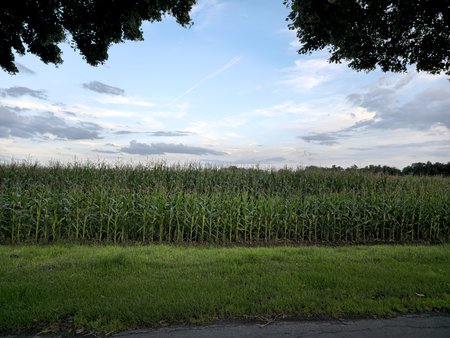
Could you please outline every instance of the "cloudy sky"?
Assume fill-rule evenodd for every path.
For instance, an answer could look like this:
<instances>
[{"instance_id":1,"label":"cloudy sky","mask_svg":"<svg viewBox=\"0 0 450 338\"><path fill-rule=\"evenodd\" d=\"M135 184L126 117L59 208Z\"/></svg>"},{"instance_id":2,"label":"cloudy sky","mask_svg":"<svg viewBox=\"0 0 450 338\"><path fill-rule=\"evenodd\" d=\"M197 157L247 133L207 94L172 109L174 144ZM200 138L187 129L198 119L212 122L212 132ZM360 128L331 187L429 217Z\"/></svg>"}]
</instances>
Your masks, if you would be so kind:
<instances>
[{"instance_id":1,"label":"cloudy sky","mask_svg":"<svg viewBox=\"0 0 450 338\"><path fill-rule=\"evenodd\" d=\"M250 1L228 0L200 0L191 13L195 24L189 29L179 27L171 17L160 23L143 25L145 41L125 43L111 47L108 62L98 67L88 66L79 54L64 44L64 63L58 67L46 65L31 55L16 58L20 73L13 76L0 71L0 161L30 159L38 162L85 160L134 163L144 163L152 161L211 163L229 165L299 166L316 165L324 166L339 165L343 166L376 164L403 167L414 162L450 162L450 83L446 77L417 73L413 68L405 74L355 72L343 64L328 64L326 51L304 56L297 55L298 44L294 32L287 29L286 17L289 11L281 1Z\"/></svg>"}]
</instances>

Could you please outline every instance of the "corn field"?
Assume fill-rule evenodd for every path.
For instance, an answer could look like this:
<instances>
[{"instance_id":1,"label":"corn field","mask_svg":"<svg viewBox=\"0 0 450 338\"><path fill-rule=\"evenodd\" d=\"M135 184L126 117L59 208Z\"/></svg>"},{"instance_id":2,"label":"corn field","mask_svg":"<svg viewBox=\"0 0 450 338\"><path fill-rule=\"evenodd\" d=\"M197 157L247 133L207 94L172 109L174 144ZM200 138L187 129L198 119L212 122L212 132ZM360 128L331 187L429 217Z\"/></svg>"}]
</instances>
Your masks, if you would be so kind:
<instances>
[{"instance_id":1,"label":"corn field","mask_svg":"<svg viewBox=\"0 0 450 338\"><path fill-rule=\"evenodd\" d=\"M272 242L354 243L375 242L448 242L450 238L450 179L441 177L388 176L354 172L333 172L321 170L271 170L205 167L197 165L169 166L163 163L133 166L109 166L105 164L77 164L61 165L56 163L49 167L27 164L0 165L0 243L92 242L122 243L137 242L202 242L218 244Z\"/></svg>"}]
</instances>

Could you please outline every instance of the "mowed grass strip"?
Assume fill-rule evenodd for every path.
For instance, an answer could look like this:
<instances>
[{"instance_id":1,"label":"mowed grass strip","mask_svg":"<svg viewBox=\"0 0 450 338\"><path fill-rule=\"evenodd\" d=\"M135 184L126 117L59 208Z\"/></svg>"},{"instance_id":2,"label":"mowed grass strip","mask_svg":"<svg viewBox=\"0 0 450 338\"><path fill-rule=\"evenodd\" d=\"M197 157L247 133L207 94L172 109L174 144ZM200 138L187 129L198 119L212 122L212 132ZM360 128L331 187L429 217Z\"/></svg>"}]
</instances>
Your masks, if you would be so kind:
<instances>
[{"instance_id":1,"label":"mowed grass strip","mask_svg":"<svg viewBox=\"0 0 450 338\"><path fill-rule=\"evenodd\" d=\"M450 244L433 246L364 246L322 247L239 247L229 248L207 247L184 247L165 245L139 246L89 246L67 245L33 246L0 246L0 331L8 333L36 332L60 325L72 328L90 328L101 334L113 331L142 327L158 326L164 323L202 323L226 318L284 315L303 318L319 317L386 316L402 313L437 311L450 312Z\"/></svg>"}]
</instances>

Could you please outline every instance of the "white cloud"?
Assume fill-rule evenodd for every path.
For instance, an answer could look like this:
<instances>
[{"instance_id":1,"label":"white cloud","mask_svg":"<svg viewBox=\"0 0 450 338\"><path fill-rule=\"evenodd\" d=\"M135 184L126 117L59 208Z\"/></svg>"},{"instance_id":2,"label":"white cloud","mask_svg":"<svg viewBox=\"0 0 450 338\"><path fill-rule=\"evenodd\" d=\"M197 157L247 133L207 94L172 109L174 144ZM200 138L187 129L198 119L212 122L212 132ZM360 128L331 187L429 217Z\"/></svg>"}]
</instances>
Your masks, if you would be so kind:
<instances>
[{"instance_id":1,"label":"white cloud","mask_svg":"<svg viewBox=\"0 0 450 338\"><path fill-rule=\"evenodd\" d=\"M40 110L52 112L56 113L61 111L61 107L58 105L53 104L40 101L36 101L20 98L22 99L2 99L1 102L2 105L12 107L16 107L22 109L36 110Z\"/></svg>"},{"instance_id":2,"label":"white cloud","mask_svg":"<svg viewBox=\"0 0 450 338\"><path fill-rule=\"evenodd\" d=\"M302 45L298 39L296 38L289 43L290 47L291 47L296 50L299 50L302 46Z\"/></svg>"},{"instance_id":3,"label":"white cloud","mask_svg":"<svg viewBox=\"0 0 450 338\"><path fill-rule=\"evenodd\" d=\"M348 95L349 100L354 106L366 109L374 114L373 118L359 125L355 125L355 127L361 127L386 130L407 128L411 129L428 130L433 126L439 124L450 129L450 118L448 112L448 108L450 105L450 92L447 81L435 76L434 81L419 84L416 76L409 74L408 75L398 76L394 79L390 78L385 78L359 92Z\"/></svg>"},{"instance_id":4,"label":"white cloud","mask_svg":"<svg viewBox=\"0 0 450 338\"><path fill-rule=\"evenodd\" d=\"M120 149L121 152L124 153L136 155L154 155L177 154L204 155L227 155L223 152L212 149L202 147L186 145L179 143L152 143L150 144L137 142L136 140L132 140L129 145Z\"/></svg>"},{"instance_id":5,"label":"white cloud","mask_svg":"<svg viewBox=\"0 0 450 338\"><path fill-rule=\"evenodd\" d=\"M101 94L110 95L124 95L125 93L124 89L117 87L111 86L98 81L90 81L92 82L82 84L82 87L88 90L90 90Z\"/></svg>"},{"instance_id":6,"label":"white cloud","mask_svg":"<svg viewBox=\"0 0 450 338\"><path fill-rule=\"evenodd\" d=\"M161 122L152 117L145 117L141 119L142 123L141 124L141 131L147 131L153 129L162 129L165 127L164 123Z\"/></svg>"},{"instance_id":7,"label":"white cloud","mask_svg":"<svg viewBox=\"0 0 450 338\"><path fill-rule=\"evenodd\" d=\"M49 103L35 101L24 99L2 99L2 105L24 109L39 111L44 111L56 113L60 113L64 110L68 111L75 114L84 116L101 117L135 117L137 116L128 110L119 110L109 109L98 107L93 107L88 105L82 104L72 104L74 105L66 104L63 108L61 105Z\"/></svg>"},{"instance_id":8,"label":"white cloud","mask_svg":"<svg viewBox=\"0 0 450 338\"><path fill-rule=\"evenodd\" d=\"M72 106L69 106L69 110L81 116L98 117L106 118L109 117L137 118L138 116L137 114L132 112L128 110L121 110L109 109L101 107L96 107L90 106L83 104L76 104Z\"/></svg>"},{"instance_id":9,"label":"white cloud","mask_svg":"<svg viewBox=\"0 0 450 338\"><path fill-rule=\"evenodd\" d=\"M105 104L112 104L129 105L143 107L154 107L156 104L153 102L137 98L130 97L124 96L110 96L102 95L100 96L92 97L92 99L100 103Z\"/></svg>"},{"instance_id":10,"label":"white cloud","mask_svg":"<svg viewBox=\"0 0 450 338\"><path fill-rule=\"evenodd\" d=\"M296 60L294 66L282 70L285 74L281 80L276 83L283 87L291 89L298 92L303 92L306 90L310 90L317 87L322 84L335 78L344 70L343 65L335 64L331 64L324 58L317 58L313 59L302 59Z\"/></svg>"},{"instance_id":11,"label":"white cloud","mask_svg":"<svg viewBox=\"0 0 450 338\"><path fill-rule=\"evenodd\" d=\"M297 37L297 31L295 30L290 29L288 27L278 30L278 32L289 37L291 40L289 43L290 49L298 50L300 49L302 45Z\"/></svg>"},{"instance_id":12,"label":"white cloud","mask_svg":"<svg viewBox=\"0 0 450 338\"><path fill-rule=\"evenodd\" d=\"M225 132L224 135L229 138L240 138L242 137L239 133L231 131L227 132Z\"/></svg>"},{"instance_id":13,"label":"white cloud","mask_svg":"<svg viewBox=\"0 0 450 338\"><path fill-rule=\"evenodd\" d=\"M18 62L15 62L15 64L18 69L20 73L24 74L35 75L36 73L36 72L22 64Z\"/></svg>"},{"instance_id":14,"label":"white cloud","mask_svg":"<svg viewBox=\"0 0 450 338\"><path fill-rule=\"evenodd\" d=\"M267 108L259 108L252 111L246 115L254 117L279 117L289 115L299 115L307 113L313 108L311 104L304 102L300 103L296 103L289 101Z\"/></svg>"}]
</instances>

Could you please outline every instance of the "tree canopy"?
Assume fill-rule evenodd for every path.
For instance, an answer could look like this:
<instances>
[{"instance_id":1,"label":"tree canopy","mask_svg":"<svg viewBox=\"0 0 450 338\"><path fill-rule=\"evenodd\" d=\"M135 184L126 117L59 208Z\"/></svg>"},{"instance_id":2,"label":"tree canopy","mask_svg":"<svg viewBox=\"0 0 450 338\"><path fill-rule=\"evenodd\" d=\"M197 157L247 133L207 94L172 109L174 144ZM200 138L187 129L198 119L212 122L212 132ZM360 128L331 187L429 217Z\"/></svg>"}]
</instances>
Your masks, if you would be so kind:
<instances>
[{"instance_id":1,"label":"tree canopy","mask_svg":"<svg viewBox=\"0 0 450 338\"><path fill-rule=\"evenodd\" d=\"M409 64L415 64L418 71L424 71L434 74L444 72L450 76L450 0L283 0L291 10L288 19L290 29L296 30L301 46L299 53L304 54L327 48L331 52L330 62L349 61L349 66L356 70L370 71L378 66L384 71L404 72ZM97 65L107 60L109 46L127 40L143 40L142 21L160 21L166 15L172 15L180 25L187 26L192 23L189 13L196 0L4 0L0 2L0 66L6 71L13 74L17 72L14 53L22 55L29 53L37 55L44 63L62 64L61 50L57 44L68 40L73 48L78 49L89 65Z\"/></svg>"},{"instance_id":2,"label":"tree canopy","mask_svg":"<svg viewBox=\"0 0 450 338\"><path fill-rule=\"evenodd\" d=\"M418 71L424 71L434 74L444 72L450 76L450 0L416 0L412 1L398 0L285 0L284 3L292 10L286 20L290 21L289 28L297 31L297 36L301 44L299 54L308 54L316 50L328 49L331 54L329 61L339 63L343 60L349 61L349 66L358 71L363 70L368 71L373 70L378 66L384 71L402 72L406 71L408 65L415 64Z\"/></svg>"},{"instance_id":3,"label":"tree canopy","mask_svg":"<svg viewBox=\"0 0 450 338\"><path fill-rule=\"evenodd\" d=\"M111 44L122 42L126 40L143 40L143 33L141 27L143 21L160 21L166 15L172 15L180 25L187 26L191 24L191 19L189 13L196 1L192 0L76 0L2 0L0 4L0 66L6 71L13 74L19 72L14 62L15 58L14 52L23 55L28 52L37 55L44 63L62 64L61 50L57 44L68 40L73 48L78 49L87 62L92 65L98 65L108 59L108 50Z\"/></svg>"}]
</instances>

